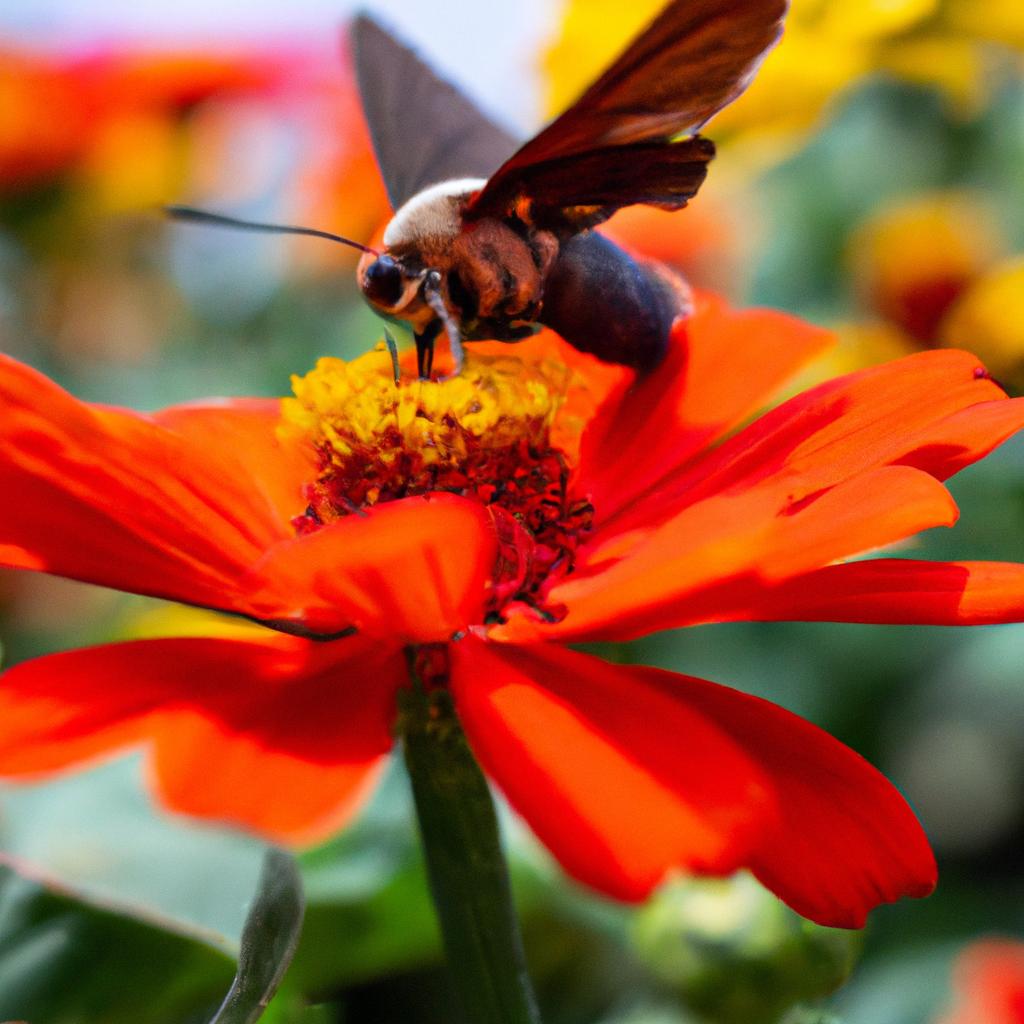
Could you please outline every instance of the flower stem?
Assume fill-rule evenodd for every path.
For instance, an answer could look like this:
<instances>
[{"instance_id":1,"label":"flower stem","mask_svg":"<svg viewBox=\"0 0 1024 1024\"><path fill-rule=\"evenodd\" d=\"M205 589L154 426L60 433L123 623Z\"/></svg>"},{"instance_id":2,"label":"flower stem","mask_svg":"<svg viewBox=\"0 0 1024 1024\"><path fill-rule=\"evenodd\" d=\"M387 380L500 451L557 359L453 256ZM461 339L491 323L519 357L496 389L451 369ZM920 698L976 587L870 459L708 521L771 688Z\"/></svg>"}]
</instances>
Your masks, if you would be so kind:
<instances>
[{"instance_id":1,"label":"flower stem","mask_svg":"<svg viewBox=\"0 0 1024 1024\"><path fill-rule=\"evenodd\" d=\"M540 1020L526 969L524 951L512 898L508 871L500 841L497 818L488 785L470 749L447 689L426 690L418 682L416 688L403 694L404 755L411 782L432 893L441 928L449 970L470 1024L539 1024Z\"/></svg>"}]
</instances>

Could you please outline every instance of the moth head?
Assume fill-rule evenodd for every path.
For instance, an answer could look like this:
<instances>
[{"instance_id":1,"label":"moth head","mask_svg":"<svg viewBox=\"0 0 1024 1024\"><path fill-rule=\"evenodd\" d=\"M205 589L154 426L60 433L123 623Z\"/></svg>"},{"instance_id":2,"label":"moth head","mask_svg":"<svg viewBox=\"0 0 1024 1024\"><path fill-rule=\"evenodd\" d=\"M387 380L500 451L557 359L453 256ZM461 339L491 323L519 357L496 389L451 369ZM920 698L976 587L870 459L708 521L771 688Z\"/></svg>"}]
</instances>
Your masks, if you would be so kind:
<instances>
[{"instance_id":1,"label":"moth head","mask_svg":"<svg viewBox=\"0 0 1024 1024\"><path fill-rule=\"evenodd\" d=\"M434 316L424 294L424 285L431 273L420 266L415 266L386 251L378 254L367 253L361 258L357 270L357 281L363 295L372 308L384 317L406 320L419 329Z\"/></svg>"}]
</instances>

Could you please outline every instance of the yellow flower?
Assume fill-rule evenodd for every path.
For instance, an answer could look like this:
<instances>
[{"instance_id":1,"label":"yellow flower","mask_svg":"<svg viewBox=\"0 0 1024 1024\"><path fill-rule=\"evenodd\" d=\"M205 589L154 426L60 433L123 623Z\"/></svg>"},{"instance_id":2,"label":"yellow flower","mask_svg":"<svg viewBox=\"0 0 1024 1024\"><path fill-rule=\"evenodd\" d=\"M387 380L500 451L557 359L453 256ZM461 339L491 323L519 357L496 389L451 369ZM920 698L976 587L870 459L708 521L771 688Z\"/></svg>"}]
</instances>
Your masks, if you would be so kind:
<instances>
[{"instance_id":1,"label":"yellow flower","mask_svg":"<svg viewBox=\"0 0 1024 1024\"><path fill-rule=\"evenodd\" d=\"M1003 43L1024 51L1024 6L1017 0L945 0L946 18L951 28L980 38Z\"/></svg>"},{"instance_id":2,"label":"yellow flower","mask_svg":"<svg viewBox=\"0 0 1024 1024\"><path fill-rule=\"evenodd\" d=\"M840 362L831 361L825 369L832 373L923 347L965 348L980 355L996 378L1018 390L1024 389L1024 255L1007 256L1008 247L990 210L967 192L935 192L884 209L862 223L851 238L848 252L853 280L869 315L875 318L836 329L843 343L837 350Z\"/></svg>"},{"instance_id":3,"label":"yellow flower","mask_svg":"<svg viewBox=\"0 0 1024 1024\"><path fill-rule=\"evenodd\" d=\"M987 97L993 44L1024 51L1024 5L1018 0L792 0L783 40L768 58L746 94L715 118L715 141L759 136L796 138L813 126L831 99L858 79L876 71L940 89L957 112L970 112ZM626 6L606 0L570 0L558 37L545 58L550 112L563 110L663 6L665 0L637 0Z\"/></svg>"},{"instance_id":4,"label":"yellow flower","mask_svg":"<svg viewBox=\"0 0 1024 1024\"><path fill-rule=\"evenodd\" d=\"M942 327L942 343L950 347L968 347L987 362L996 376L1009 378L1019 385L1024 379L1024 256L1019 255L997 265L975 281L952 308Z\"/></svg>"},{"instance_id":5,"label":"yellow flower","mask_svg":"<svg viewBox=\"0 0 1024 1024\"><path fill-rule=\"evenodd\" d=\"M849 243L849 257L853 279L864 301L875 313L923 344L935 344L944 316L961 293L1000 256L1005 246L989 209L968 193L935 191L882 209L858 226Z\"/></svg>"}]
</instances>

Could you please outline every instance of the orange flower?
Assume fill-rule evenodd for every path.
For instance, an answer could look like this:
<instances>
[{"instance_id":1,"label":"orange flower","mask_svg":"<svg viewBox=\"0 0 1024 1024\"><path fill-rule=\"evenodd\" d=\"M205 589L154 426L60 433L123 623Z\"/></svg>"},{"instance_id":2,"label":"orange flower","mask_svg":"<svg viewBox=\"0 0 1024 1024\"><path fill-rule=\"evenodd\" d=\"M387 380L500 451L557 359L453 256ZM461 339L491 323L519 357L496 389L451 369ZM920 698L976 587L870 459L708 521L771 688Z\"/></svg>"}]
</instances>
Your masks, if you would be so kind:
<instances>
[{"instance_id":1,"label":"orange flower","mask_svg":"<svg viewBox=\"0 0 1024 1024\"><path fill-rule=\"evenodd\" d=\"M155 155L138 152L141 145L153 140L142 133L158 124L168 132L171 122L190 107L212 97L266 92L281 78L283 67L252 54L224 60L196 53L107 52L88 58L64 58L0 49L0 190L16 189L92 164L95 173L101 164L154 161L171 164L172 139ZM115 175L120 168L107 166L106 170ZM165 198L159 194L145 198L154 201Z\"/></svg>"},{"instance_id":2,"label":"orange flower","mask_svg":"<svg viewBox=\"0 0 1024 1024\"><path fill-rule=\"evenodd\" d=\"M351 363L324 359L286 401L231 400L177 407L149 415L80 403L35 371L1 358L0 562L234 613L273 627L241 637L152 639L51 655L11 668L0 686L0 773L32 779L145 743L162 800L177 811L232 822L289 842L322 838L354 813L391 746L398 688L408 685L407 653L427 685L449 687L478 759L513 805L575 878L614 898L642 899L672 868L721 876L744 866L806 918L857 928L875 904L932 890L936 868L921 827L894 788L861 758L815 727L768 703L710 682L649 668L606 663L561 642L636 637L655 629L742 618L965 623L1024 619L1024 566L849 558L956 519L956 507L940 481L980 458L1024 423L1024 404L1007 398L970 354L932 351L822 384L736 431L767 395L824 346L825 334L780 313L733 312L707 296L679 329L666 365L644 380L576 353L548 334L516 346L479 345L461 377L443 382L393 381L387 354L377 351Z\"/></svg>"},{"instance_id":3,"label":"orange flower","mask_svg":"<svg viewBox=\"0 0 1024 1024\"><path fill-rule=\"evenodd\" d=\"M957 997L955 1005L950 1013L939 1018L938 1024L1024 1024L1024 941L991 939L978 942L967 949L958 959L955 974Z\"/></svg>"},{"instance_id":4,"label":"orange flower","mask_svg":"<svg viewBox=\"0 0 1024 1024\"><path fill-rule=\"evenodd\" d=\"M386 220L388 207L363 120L352 73L336 56L305 49L241 49L226 57L196 51L167 51L120 47L84 57L36 54L0 48L0 193L13 193L56 180L67 180L99 211L147 209L197 190L219 189L237 200L240 193L237 170L225 185L220 147L230 144L232 126L244 122L239 101L287 122L301 142L303 174L292 199L300 221L341 224L355 237L367 237ZM196 117L195 108L208 104L206 116ZM314 253L308 259L330 259Z\"/></svg>"},{"instance_id":5,"label":"orange flower","mask_svg":"<svg viewBox=\"0 0 1024 1024\"><path fill-rule=\"evenodd\" d=\"M94 132L92 120L97 115L90 88L75 89L73 77L68 69L44 60L4 48L0 50L0 190L5 191L51 177L77 161L88 147Z\"/></svg>"}]
</instances>

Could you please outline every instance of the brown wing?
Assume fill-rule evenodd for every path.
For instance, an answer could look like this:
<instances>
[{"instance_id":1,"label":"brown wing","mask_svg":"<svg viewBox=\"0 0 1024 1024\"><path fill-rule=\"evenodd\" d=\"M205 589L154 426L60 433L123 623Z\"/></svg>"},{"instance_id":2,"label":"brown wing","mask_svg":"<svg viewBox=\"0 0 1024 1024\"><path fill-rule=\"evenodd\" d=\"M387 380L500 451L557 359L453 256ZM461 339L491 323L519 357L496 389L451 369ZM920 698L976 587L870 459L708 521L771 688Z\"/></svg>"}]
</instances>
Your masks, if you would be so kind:
<instances>
[{"instance_id":1,"label":"brown wing","mask_svg":"<svg viewBox=\"0 0 1024 1024\"><path fill-rule=\"evenodd\" d=\"M472 102L364 13L354 20L350 32L357 81L373 144L392 207L397 208L426 186L445 180L467 177L487 178L516 148L517 140L485 116Z\"/></svg>"},{"instance_id":2,"label":"brown wing","mask_svg":"<svg viewBox=\"0 0 1024 1024\"><path fill-rule=\"evenodd\" d=\"M715 152L713 142L697 134L675 142L636 143L628 146L608 147L545 161L530 168L525 181L529 197L527 210L519 210L511 194L509 209L516 208L520 216L536 226L564 235L596 226L625 205L644 204L672 210L681 208L695 195L706 177L707 167Z\"/></svg>"},{"instance_id":3,"label":"brown wing","mask_svg":"<svg viewBox=\"0 0 1024 1024\"><path fill-rule=\"evenodd\" d=\"M681 135L690 135L746 88L762 58L780 37L787 0L673 0L566 112L524 145L499 168L474 202L471 216L501 215L523 198L553 213L556 208L579 206L571 175L562 176L565 191L552 191L546 164L604 150L609 158L600 164L605 174L616 149L627 168L633 158L633 147L641 143L667 143ZM638 178L637 197L631 202L647 202ZM677 192L686 191L682 181Z\"/></svg>"}]
</instances>

